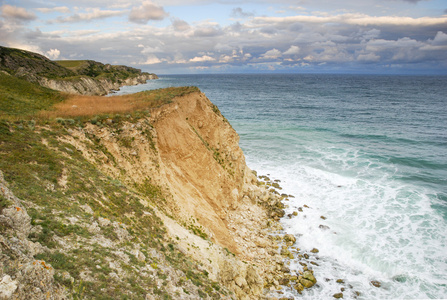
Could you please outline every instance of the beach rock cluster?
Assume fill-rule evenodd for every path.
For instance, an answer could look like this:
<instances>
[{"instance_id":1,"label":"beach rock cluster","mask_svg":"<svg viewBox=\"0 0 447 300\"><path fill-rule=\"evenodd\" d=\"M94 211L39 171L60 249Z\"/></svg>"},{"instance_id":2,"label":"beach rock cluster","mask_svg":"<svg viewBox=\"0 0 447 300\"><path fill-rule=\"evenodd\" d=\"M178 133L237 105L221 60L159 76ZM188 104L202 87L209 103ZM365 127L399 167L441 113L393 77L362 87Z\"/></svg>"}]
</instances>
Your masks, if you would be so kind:
<instances>
[{"instance_id":1,"label":"beach rock cluster","mask_svg":"<svg viewBox=\"0 0 447 300\"><path fill-rule=\"evenodd\" d=\"M292 272L288 266L291 259L309 257L307 253L301 254L300 249L296 246L297 238L290 234L284 234L279 219L285 216L285 200L293 196L278 193L281 188L278 183L270 180L267 176L257 177L248 175L244 191L245 195L239 205L229 216L229 223L236 242L243 248L242 257L260 267L265 289L265 297L275 299L282 293L283 288L292 288L301 294L305 289L312 288L317 282L312 270L307 264L303 263L303 270L296 273ZM317 249L313 249L311 255L319 251Z\"/></svg>"}]
</instances>

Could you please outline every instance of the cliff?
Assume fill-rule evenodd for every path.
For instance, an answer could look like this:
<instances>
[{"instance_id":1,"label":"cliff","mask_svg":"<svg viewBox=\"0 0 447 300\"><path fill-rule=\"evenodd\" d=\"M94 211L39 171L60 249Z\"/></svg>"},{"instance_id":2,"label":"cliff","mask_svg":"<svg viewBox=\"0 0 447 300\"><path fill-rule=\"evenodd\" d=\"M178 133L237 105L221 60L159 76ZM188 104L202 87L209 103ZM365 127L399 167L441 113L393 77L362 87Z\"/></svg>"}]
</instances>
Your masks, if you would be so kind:
<instances>
[{"instance_id":1,"label":"cliff","mask_svg":"<svg viewBox=\"0 0 447 300\"><path fill-rule=\"evenodd\" d=\"M167 297L187 299L208 298L258 299L267 292L266 287L278 285L284 261L278 252L278 243L270 233L279 227L269 218L281 205L281 197L263 185L246 165L243 153L238 144L239 137L217 108L199 91L192 87L162 91L171 95L164 104L125 115L117 114L79 116L73 101L68 106L71 110L58 111L58 106L53 107L60 117L53 119L43 117L20 121L2 121L0 131L2 160L0 164L1 207L0 218L2 235L0 244L2 268L0 275L4 298L22 298L32 292L35 300L47 295L51 300L80 295L90 298L99 293L113 297L117 295L149 299ZM150 98L155 91L133 96Z\"/></svg>"},{"instance_id":2,"label":"cliff","mask_svg":"<svg viewBox=\"0 0 447 300\"><path fill-rule=\"evenodd\" d=\"M23 50L4 47L0 46L0 70L17 77L56 90L73 94L92 95L107 95L110 91L117 90L124 85L134 85L144 83L148 80L159 78L155 74L147 73L137 69L125 66L115 66L88 60L74 61L52 61L45 57L39 54Z\"/></svg>"},{"instance_id":3,"label":"cliff","mask_svg":"<svg viewBox=\"0 0 447 300\"><path fill-rule=\"evenodd\" d=\"M120 298L143 299L266 299L286 285L302 290L315 284L316 280L306 266L301 274L291 274L285 262L300 250L292 247L296 241L293 236L283 235L278 220L284 216L284 202L289 195L279 194L277 184L257 177L246 165L244 155L238 144L239 136L214 104L195 87L187 87L148 91L126 96L98 97L62 94L0 71L0 277L0 299L113 299Z\"/></svg>"}]
</instances>

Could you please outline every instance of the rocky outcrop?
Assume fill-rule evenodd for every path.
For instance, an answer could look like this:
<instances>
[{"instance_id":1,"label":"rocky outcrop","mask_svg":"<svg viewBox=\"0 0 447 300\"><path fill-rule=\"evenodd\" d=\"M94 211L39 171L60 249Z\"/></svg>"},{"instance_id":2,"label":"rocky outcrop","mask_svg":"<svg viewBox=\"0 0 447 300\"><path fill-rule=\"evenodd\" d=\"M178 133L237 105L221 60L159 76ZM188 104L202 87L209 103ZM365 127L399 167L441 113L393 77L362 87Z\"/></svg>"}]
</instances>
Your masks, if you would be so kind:
<instances>
[{"instance_id":1,"label":"rocky outcrop","mask_svg":"<svg viewBox=\"0 0 447 300\"><path fill-rule=\"evenodd\" d=\"M0 211L0 299L29 299L30 295L35 299L66 299L65 289L54 282L54 270L52 266L43 260L38 260L34 258L35 255L44 251L42 245L37 242L30 241L28 237L35 228L31 224L31 219L23 203L13 194L4 180L2 172L0 170L0 196L2 203Z\"/></svg>"}]
</instances>

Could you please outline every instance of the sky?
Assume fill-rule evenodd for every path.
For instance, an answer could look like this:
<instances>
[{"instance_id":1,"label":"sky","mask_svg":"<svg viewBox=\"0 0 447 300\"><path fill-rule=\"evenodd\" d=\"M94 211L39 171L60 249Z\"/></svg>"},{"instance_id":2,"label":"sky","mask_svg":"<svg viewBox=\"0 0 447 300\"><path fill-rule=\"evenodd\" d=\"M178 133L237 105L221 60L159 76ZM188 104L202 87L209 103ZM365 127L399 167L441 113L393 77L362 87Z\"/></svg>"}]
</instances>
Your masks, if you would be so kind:
<instances>
[{"instance_id":1,"label":"sky","mask_svg":"<svg viewBox=\"0 0 447 300\"><path fill-rule=\"evenodd\" d=\"M349 73L394 74L447 74L447 0L336 0L165 0L0 0L0 45L28 50L42 54L53 60L67 59L72 60L87 59L113 64L127 65L158 74L233 73Z\"/></svg>"}]
</instances>

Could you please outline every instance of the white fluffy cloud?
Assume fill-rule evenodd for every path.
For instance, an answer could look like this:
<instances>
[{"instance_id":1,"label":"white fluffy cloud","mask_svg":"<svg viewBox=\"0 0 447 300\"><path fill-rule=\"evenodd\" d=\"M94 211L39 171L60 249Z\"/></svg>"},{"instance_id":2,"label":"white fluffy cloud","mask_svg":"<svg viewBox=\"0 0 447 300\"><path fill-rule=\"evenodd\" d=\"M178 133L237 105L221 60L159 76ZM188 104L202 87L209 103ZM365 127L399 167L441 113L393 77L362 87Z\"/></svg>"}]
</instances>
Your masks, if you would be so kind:
<instances>
[{"instance_id":1,"label":"white fluffy cloud","mask_svg":"<svg viewBox=\"0 0 447 300\"><path fill-rule=\"evenodd\" d=\"M50 49L50 50L46 52L47 57L52 60L54 60L58 59L60 55L60 51L57 49Z\"/></svg>"},{"instance_id":2,"label":"white fluffy cloud","mask_svg":"<svg viewBox=\"0 0 447 300\"><path fill-rule=\"evenodd\" d=\"M169 15L164 9L164 8L150 1L144 1L141 6L132 8L129 16L129 20L136 23L141 24L145 24L151 20L162 20Z\"/></svg>"},{"instance_id":3,"label":"white fluffy cloud","mask_svg":"<svg viewBox=\"0 0 447 300\"><path fill-rule=\"evenodd\" d=\"M262 58L267 59L276 59L282 56L282 52L277 49L272 49L268 51L261 55Z\"/></svg>"},{"instance_id":4,"label":"white fluffy cloud","mask_svg":"<svg viewBox=\"0 0 447 300\"><path fill-rule=\"evenodd\" d=\"M66 6L58 6L60 7L44 8L37 8L36 10L43 13L50 13L54 12L65 13L69 13L70 11L70 9Z\"/></svg>"},{"instance_id":5,"label":"white fluffy cloud","mask_svg":"<svg viewBox=\"0 0 447 300\"><path fill-rule=\"evenodd\" d=\"M295 55L299 54L300 50L300 47L293 45L292 45L289 49L282 54L286 55Z\"/></svg>"},{"instance_id":6,"label":"white fluffy cloud","mask_svg":"<svg viewBox=\"0 0 447 300\"><path fill-rule=\"evenodd\" d=\"M142 64L146 65L149 65L161 63L162 61L156 56L152 54L148 55L146 61Z\"/></svg>"},{"instance_id":7,"label":"white fluffy cloud","mask_svg":"<svg viewBox=\"0 0 447 300\"><path fill-rule=\"evenodd\" d=\"M104 19L110 17L122 15L125 12L113 10L102 10L98 8L93 8L88 11L89 12L83 13L79 13L64 17L59 17L56 21L56 22L63 23L71 23L76 22L91 21L97 19Z\"/></svg>"},{"instance_id":8,"label":"white fluffy cloud","mask_svg":"<svg viewBox=\"0 0 447 300\"><path fill-rule=\"evenodd\" d=\"M28 21L36 19L36 15L31 12L29 12L24 8L6 4L0 7L1 15L2 17L10 19L14 19L20 21Z\"/></svg>"},{"instance_id":9,"label":"white fluffy cloud","mask_svg":"<svg viewBox=\"0 0 447 300\"><path fill-rule=\"evenodd\" d=\"M204 55L200 57L197 57L197 56L191 59L190 58L190 62L210 62L215 61L215 58L212 57L208 55Z\"/></svg>"}]
</instances>

